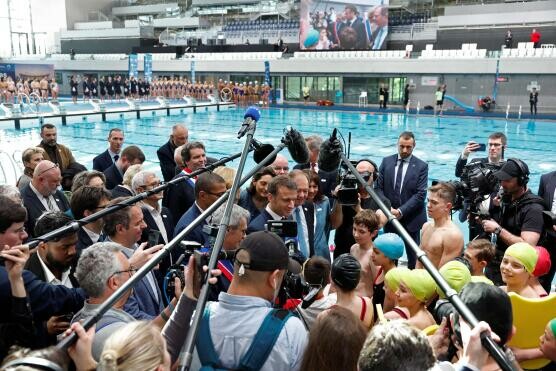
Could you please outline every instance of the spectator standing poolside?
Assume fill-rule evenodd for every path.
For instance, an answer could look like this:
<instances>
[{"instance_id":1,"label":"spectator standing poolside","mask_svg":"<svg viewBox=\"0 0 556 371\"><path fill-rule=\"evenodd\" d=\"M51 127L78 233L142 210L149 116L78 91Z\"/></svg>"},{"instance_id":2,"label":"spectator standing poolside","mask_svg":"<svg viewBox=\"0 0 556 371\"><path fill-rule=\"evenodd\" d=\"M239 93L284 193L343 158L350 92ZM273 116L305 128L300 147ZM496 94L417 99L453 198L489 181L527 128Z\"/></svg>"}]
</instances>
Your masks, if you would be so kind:
<instances>
[{"instance_id":1,"label":"spectator standing poolside","mask_svg":"<svg viewBox=\"0 0 556 371\"><path fill-rule=\"evenodd\" d=\"M540 44L541 36L540 32L535 29L533 29L530 36L530 42L533 42L534 44L534 48L538 48Z\"/></svg>"}]
</instances>

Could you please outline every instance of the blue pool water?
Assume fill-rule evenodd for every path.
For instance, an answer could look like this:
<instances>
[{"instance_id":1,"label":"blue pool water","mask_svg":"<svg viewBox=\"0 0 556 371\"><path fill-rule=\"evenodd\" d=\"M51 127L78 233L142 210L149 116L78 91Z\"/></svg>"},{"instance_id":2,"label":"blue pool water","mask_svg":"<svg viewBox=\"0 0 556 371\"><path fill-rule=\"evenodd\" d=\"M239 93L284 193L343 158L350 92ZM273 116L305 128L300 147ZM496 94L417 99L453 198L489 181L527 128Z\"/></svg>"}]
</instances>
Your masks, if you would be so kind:
<instances>
[{"instance_id":1,"label":"blue pool water","mask_svg":"<svg viewBox=\"0 0 556 371\"><path fill-rule=\"evenodd\" d=\"M508 122L504 120L452 117L408 116L401 114L383 114L284 109L264 109L255 136L259 141L277 144L286 125L291 125L305 135L316 134L326 137L337 127L346 139L351 131L351 158L369 157L379 163L382 157L396 152L395 143L400 132L406 130L414 131L416 139L415 155L429 163L429 182L434 179L453 179L455 162L465 143L470 139L486 144L488 134L494 131L502 131L507 135L509 144L505 157L518 157L527 163L531 171L530 188L536 192L541 174L556 169L554 158L553 133L556 128L554 122L532 121ZM58 141L70 147L78 161L91 168L93 156L105 150L108 131L113 127L121 127L125 132L125 144L135 144L142 148L148 160L145 167L158 170L157 148L166 142L172 125L181 122L190 128L189 140L200 140L206 144L208 154L214 157L221 157L241 150L243 141L235 138L243 116L244 109L231 109L220 112L202 112L177 116L159 117L103 122L81 122L58 127L59 137ZM10 153L22 150L40 142L38 123L37 128L18 130L0 129L1 150ZM254 162L250 158L247 167L253 166Z\"/></svg>"}]
</instances>

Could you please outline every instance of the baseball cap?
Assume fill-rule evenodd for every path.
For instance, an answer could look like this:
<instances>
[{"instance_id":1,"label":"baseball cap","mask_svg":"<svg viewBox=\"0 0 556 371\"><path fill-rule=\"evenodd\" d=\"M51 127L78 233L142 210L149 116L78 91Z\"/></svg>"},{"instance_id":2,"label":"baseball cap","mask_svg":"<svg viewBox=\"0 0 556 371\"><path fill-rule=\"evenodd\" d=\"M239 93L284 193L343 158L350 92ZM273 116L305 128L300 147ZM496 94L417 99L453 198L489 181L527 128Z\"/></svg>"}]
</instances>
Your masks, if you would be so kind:
<instances>
[{"instance_id":1,"label":"baseball cap","mask_svg":"<svg viewBox=\"0 0 556 371\"><path fill-rule=\"evenodd\" d=\"M259 231L250 234L241 242L240 247L236 253L236 262L248 269L256 271L273 271L277 269L282 270L286 269L292 273L297 274L301 273L301 266L294 260L289 257L288 251L283 240L277 234L267 231ZM248 258L243 261L238 258L238 253L244 249L248 254Z\"/></svg>"},{"instance_id":2,"label":"baseball cap","mask_svg":"<svg viewBox=\"0 0 556 371\"><path fill-rule=\"evenodd\" d=\"M517 178L524 175L528 174L529 172L527 165L523 162L521 162L526 174L523 174L516 162L512 161L506 161L500 170L494 173L495 177L500 180L508 180L512 178Z\"/></svg>"}]
</instances>

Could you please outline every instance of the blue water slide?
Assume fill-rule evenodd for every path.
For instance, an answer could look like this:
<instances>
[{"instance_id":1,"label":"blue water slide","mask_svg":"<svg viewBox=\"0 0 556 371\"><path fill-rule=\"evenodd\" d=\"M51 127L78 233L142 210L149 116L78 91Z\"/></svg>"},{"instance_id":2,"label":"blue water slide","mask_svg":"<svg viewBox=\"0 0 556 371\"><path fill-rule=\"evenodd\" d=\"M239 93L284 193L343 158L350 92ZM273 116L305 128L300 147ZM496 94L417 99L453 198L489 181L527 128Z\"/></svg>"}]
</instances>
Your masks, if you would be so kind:
<instances>
[{"instance_id":1,"label":"blue water slide","mask_svg":"<svg viewBox=\"0 0 556 371\"><path fill-rule=\"evenodd\" d=\"M467 112L474 112L474 107L470 106L469 106L465 104L453 97L448 95L445 95L444 98L445 99L464 109Z\"/></svg>"}]
</instances>

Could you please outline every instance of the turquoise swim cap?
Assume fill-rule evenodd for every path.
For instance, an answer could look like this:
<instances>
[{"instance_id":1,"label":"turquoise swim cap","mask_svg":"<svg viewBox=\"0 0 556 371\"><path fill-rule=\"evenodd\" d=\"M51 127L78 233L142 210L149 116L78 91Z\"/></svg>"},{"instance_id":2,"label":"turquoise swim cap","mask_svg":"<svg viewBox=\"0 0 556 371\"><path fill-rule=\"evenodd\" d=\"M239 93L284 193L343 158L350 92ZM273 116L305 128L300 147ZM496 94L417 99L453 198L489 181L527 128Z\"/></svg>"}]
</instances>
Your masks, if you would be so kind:
<instances>
[{"instance_id":1,"label":"turquoise swim cap","mask_svg":"<svg viewBox=\"0 0 556 371\"><path fill-rule=\"evenodd\" d=\"M310 29L307 33L307 35L303 44L305 48L308 48L312 47L318 43L319 37L319 33L318 31L314 29Z\"/></svg>"},{"instance_id":2,"label":"turquoise swim cap","mask_svg":"<svg viewBox=\"0 0 556 371\"><path fill-rule=\"evenodd\" d=\"M397 234L393 233L385 233L378 236L374 241L374 246L379 250L387 257L392 260L396 260L403 256L405 246L404 241Z\"/></svg>"}]
</instances>

